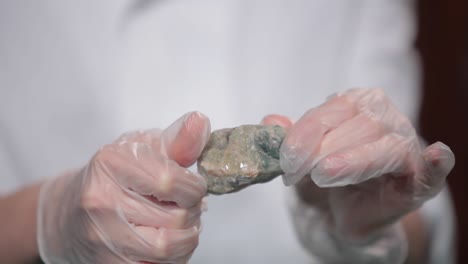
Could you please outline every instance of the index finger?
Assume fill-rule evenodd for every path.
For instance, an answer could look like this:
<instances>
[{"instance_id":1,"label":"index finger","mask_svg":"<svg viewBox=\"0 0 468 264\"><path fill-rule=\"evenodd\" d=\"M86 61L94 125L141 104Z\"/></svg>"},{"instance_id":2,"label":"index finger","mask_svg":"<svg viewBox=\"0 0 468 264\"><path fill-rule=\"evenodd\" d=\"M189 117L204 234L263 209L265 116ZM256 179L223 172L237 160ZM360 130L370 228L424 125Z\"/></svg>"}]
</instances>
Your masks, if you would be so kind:
<instances>
[{"instance_id":1,"label":"index finger","mask_svg":"<svg viewBox=\"0 0 468 264\"><path fill-rule=\"evenodd\" d=\"M280 148L280 164L282 169L286 173L283 178L285 184L288 185L294 184L298 181L312 169L314 165L313 160L314 154L318 153L323 136L331 130L337 127L345 121L355 116L358 112L357 106L340 96L334 96L318 108L314 108L308 111L290 128Z\"/></svg>"}]
</instances>

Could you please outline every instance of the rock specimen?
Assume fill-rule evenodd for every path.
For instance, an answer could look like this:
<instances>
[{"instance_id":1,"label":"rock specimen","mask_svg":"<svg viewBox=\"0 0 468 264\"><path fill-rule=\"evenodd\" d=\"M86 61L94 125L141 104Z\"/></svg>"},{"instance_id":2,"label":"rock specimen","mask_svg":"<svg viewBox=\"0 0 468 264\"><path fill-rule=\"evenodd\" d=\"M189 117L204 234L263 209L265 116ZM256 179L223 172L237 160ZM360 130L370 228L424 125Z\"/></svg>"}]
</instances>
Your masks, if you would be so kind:
<instances>
[{"instance_id":1,"label":"rock specimen","mask_svg":"<svg viewBox=\"0 0 468 264\"><path fill-rule=\"evenodd\" d=\"M198 161L198 171L206 178L208 185L208 192L214 194L224 194L238 191L250 185L269 181L279 175L283 174L279 162L279 148L286 134L284 128L277 126L251 125L244 125L238 127L218 130L211 133L210 138Z\"/></svg>"}]
</instances>

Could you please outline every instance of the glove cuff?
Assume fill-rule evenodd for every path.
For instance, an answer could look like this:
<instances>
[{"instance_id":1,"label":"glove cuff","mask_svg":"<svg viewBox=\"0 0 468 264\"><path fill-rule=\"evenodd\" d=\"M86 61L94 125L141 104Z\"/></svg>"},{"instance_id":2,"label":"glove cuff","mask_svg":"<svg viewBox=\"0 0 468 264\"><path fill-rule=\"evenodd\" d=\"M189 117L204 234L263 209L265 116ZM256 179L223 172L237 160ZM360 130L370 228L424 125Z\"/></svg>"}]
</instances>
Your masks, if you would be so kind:
<instances>
[{"instance_id":1,"label":"glove cuff","mask_svg":"<svg viewBox=\"0 0 468 264\"><path fill-rule=\"evenodd\" d=\"M59 252L63 252L66 247L62 242L67 240L60 239L61 234L64 234L63 229L68 228L63 224L66 223L65 217L69 216L66 208L60 205L65 204L69 204L65 201L75 198L66 193L67 189L61 186L74 186L72 184L81 184L78 182L71 182L77 180L76 171L73 171L47 181L43 183L40 190L37 214L37 242L40 256L44 263L50 264L55 263L69 263L60 257L59 258Z\"/></svg>"}]
</instances>

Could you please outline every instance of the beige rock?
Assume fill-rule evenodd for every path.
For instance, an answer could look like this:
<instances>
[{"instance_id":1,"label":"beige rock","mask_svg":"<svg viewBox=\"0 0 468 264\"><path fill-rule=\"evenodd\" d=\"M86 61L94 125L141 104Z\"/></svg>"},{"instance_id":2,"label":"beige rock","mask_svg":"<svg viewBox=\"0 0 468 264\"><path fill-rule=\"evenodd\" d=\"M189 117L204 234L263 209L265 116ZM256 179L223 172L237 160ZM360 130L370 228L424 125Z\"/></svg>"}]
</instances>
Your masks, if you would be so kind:
<instances>
[{"instance_id":1,"label":"beige rock","mask_svg":"<svg viewBox=\"0 0 468 264\"><path fill-rule=\"evenodd\" d=\"M208 192L214 194L221 194L235 192L240 190L250 185L269 181L283 173L280 167L279 160L279 148L286 134L284 128L277 126L249 125L244 125L235 128L223 129L212 132L208 142L198 161L198 171L206 178L208 185Z\"/></svg>"}]
</instances>

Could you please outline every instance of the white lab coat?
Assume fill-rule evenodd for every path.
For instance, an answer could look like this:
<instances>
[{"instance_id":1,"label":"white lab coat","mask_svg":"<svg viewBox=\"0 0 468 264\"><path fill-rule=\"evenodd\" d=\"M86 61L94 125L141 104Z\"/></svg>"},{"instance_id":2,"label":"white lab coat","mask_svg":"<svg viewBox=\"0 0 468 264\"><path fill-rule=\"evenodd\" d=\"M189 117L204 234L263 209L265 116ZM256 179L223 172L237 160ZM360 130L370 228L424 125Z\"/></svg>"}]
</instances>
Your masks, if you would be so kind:
<instances>
[{"instance_id":1,"label":"white lab coat","mask_svg":"<svg viewBox=\"0 0 468 264\"><path fill-rule=\"evenodd\" d=\"M265 114L278 113L297 119L306 110L323 102L329 94L353 87L383 87L400 109L414 120L418 109L419 87L418 61L412 48L415 34L413 2L400 0L200 0L140 0L74 1L52 0L34 1L0 1L0 194L10 192L22 185L59 174L66 169L82 166L101 145L109 142L125 131L153 127L165 127L187 111L198 110L210 117L214 129L259 122ZM192 259L192 263L308 263L311 259L296 241L286 208L282 182L278 179L270 183L249 188L237 194L209 198L209 211L203 216L204 228L199 246ZM430 212L427 219L435 219Z\"/></svg>"}]
</instances>

